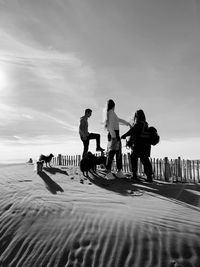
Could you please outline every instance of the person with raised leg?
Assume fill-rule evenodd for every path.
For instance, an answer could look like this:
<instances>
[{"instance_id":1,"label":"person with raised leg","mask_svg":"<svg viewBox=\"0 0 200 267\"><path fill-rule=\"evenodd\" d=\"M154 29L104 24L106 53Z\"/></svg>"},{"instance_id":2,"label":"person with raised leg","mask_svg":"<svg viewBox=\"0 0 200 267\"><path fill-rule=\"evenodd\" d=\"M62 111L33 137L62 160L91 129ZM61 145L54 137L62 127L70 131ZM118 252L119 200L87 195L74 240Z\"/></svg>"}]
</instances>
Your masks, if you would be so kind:
<instances>
[{"instance_id":1,"label":"person with raised leg","mask_svg":"<svg viewBox=\"0 0 200 267\"><path fill-rule=\"evenodd\" d=\"M96 133L89 133L88 128L88 118L90 118L92 114L92 110L88 108L86 109L85 110L85 115L80 118L79 133L81 139L83 143L83 151L82 158L88 152L89 146L89 141L92 139L96 139L96 151L98 151L102 152L106 149L101 148L100 143L100 134Z\"/></svg>"}]
</instances>

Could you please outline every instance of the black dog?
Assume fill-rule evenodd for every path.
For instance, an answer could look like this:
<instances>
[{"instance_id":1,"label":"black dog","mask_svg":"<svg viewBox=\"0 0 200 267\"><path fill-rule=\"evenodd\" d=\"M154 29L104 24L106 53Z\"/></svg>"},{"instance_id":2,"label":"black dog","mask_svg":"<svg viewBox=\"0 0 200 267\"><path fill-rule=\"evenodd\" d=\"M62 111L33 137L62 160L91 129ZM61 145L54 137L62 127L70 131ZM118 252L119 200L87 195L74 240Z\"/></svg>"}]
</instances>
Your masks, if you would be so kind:
<instances>
[{"instance_id":1,"label":"black dog","mask_svg":"<svg viewBox=\"0 0 200 267\"><path fill-rule=\"evenodd\" d=\"M82 172L84 176L88 176L88 172L91 171L95 172L96 170L96 158L91 152L87 152L84 156L80 162L80 169Z\"/></svg>"},{"instance_id":2,"label":"black dog","mask_svg":"<svg viewBox=\"0 0 200 267\"><path fill-rule=\"evenodd\" d=\"M100 165L100 167L106 168L106 162L107 158L105 156L101 155L102 156L97 156L95 157L95 161L96 165Z\"/></svg>"},{"instance_id":3,"label":"black dog","mask_svg":"<svg viewBox=\"0 0 200 267\"><path fill-rule=\"evenodd\" d=\"M47 166L47 162L50 168L51 167L50 163L52 159L54 156L52 153L48 156L44 156L46 155L41 154L39 158L39 161L42 161L46 163L46 168Z\"/></svg>"},{"instance_id":4,"label":"black dog","mask_svg":"<svg viewBox=\"0 0 200 267\"><path fill-rule=\"evenodd\" d=\"M96 156L90 152L87 152L80 162L80 169L83 173L84 176L88 176L88 172L91 171L96 172L96 169L97 165L103 166L105 169L106 165L106 157L102 155L100 156Z\"/></svg>"}]
</instances>

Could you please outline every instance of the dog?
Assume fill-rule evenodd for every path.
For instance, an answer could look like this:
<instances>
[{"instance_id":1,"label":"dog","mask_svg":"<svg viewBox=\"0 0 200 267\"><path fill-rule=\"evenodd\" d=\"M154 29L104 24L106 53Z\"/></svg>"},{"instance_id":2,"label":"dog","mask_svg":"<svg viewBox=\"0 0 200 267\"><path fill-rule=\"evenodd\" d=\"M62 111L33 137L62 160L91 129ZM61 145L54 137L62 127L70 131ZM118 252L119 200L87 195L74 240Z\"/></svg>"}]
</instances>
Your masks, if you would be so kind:
<instances>
[{"instance_id":1,"label":"dog","mask_svg":"<svg viewBox=\"0 0 200 267\"><path fill-rule=\"evenodd\" d=\"M88 176L88 172L91 171L96 172L97 165L103 166L105 169L106 165L106 157L102 155L100 156L96 156L89 151L89 152L86 153L80 162L80 169L83 173L84 176Z\"/></svg>"},{"instance_id":2,"label":"dog","mask_svg":"<svg viewBox=\"0 0 200 267\"><path fill-rule=\"evenodd\" d=\"M96 159L95 154L94 156L91 152L87 152L81 160L80 163L80 170L82 171L83 175L84 176L88 177L88 172L91 171L95 172L96 170Z\"/></svg>"},{"instance_id":3,"label":"dog","mask_svg":"<svg viewBox=\"0 0 200 267\"><path fill-rule=\"evenodd\" d=\"M106 156L100 155L102 156L96 156L95 159L95 163L96 165L100 165L101 168L106 168L106 163L107 159Z\"/></svg>"},{"instance_id":4,"label":"dog","mask_svg":"<svg viewBox=\"0 0 200 267\"><path fill-rule=\"evenodd\" d=\"M54 156L52 153L48 156L44 156L46 155L41 154L39 158L39 161L41 161L45 162L47 168L47 162L50 168L51 167L50 163L52 159Z\"/></svg>"}]
</instances>

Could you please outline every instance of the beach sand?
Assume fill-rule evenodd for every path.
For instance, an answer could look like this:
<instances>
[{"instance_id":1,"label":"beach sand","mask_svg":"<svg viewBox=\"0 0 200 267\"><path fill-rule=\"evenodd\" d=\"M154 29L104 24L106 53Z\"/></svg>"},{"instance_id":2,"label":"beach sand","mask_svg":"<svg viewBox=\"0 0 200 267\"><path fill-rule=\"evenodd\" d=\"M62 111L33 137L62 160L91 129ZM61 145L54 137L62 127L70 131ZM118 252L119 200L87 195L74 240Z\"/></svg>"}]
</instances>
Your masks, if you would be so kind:
<instances>
[{"instance_id":1,"label":"beach sand","mask_svg":"<svg viewBox=\"0 0 200 267\"><path fill-rule=\"evenodd\" d=\"M161 182L149 183L134 183L120 179L110 182L106 182L93 176L89 179L84 178L78 167L61 167L45 168L40 175L35 172L33 165L21 164L21 165L0 166L0 266L27 267L53 266L84 267L165 267L179 266L184 267L200 267L200 184L173 184Z\"/></svg>"}]
</instances>

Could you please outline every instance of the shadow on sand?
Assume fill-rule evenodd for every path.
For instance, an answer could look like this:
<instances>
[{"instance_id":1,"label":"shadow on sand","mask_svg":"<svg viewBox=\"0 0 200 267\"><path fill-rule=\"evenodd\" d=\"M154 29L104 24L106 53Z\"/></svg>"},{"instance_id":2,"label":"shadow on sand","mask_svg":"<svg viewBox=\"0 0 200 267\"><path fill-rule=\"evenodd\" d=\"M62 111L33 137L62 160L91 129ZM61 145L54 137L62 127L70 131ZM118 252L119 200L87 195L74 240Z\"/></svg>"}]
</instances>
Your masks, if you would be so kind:
<instances>
[{"instance_id":1,"label":"shadow on sand","mask_svg":"<svg viewBox=\"0 0 200 267\"><path fill-rule=\"evenodd\" d=\"M58 191L63 192L65 191L55 182L44 172L43 171L37 174L42 178L42 179L45 183L48 190L53 194L57 194Z\"/></svg>"},{"instance_id":2,"label":"shadow on sand","mask_svg":"<svg viewBox=\"0 0 200 267\"><path fill-rule=\"evenodd\" d=\"M43 167L43 171L44 170L52 174L60 173L65 175L69 175L67 171L65 169L65 171L58 168L52 167Z\"/></svg>"},{"instance_id":3,"label":"shadow on sand","mask_svg":"<svg viewBox=\"0 0 200 267\"><path fill-rule=\"evenodd\" d=\"M89 174L87 177L90 182L98 186L125 196L131 196L129 195L139 196L143 195L143 190L141 190L138 188L127 179L123 179L107 180L104 178L105 174L105 172L101 171L97 171L96 173L92 172L89 172Z\"/></svg>"},{"instance_id":4,"label":"shadow on sand","mask_svg":"<svg viewBox=\"0 0 200 267\"><path fill-rule=\"evenodd\" d=\"M200 184L172 183L168 183L155 180L153 183L148 183L143 179L137 180L139 181L134 181L129 178L117 179L108 181L104 177L106 172L98 171L95 174L90 172L88 178L90 182L98 186L117 193L122 195L133 196L140 196L146 193L158 198L163 197L167 198L170 201L176 202L183 205L188 205L186 204L192 205L195 209L199 209L200 203Z\"/></svg>"}]
</instances>

